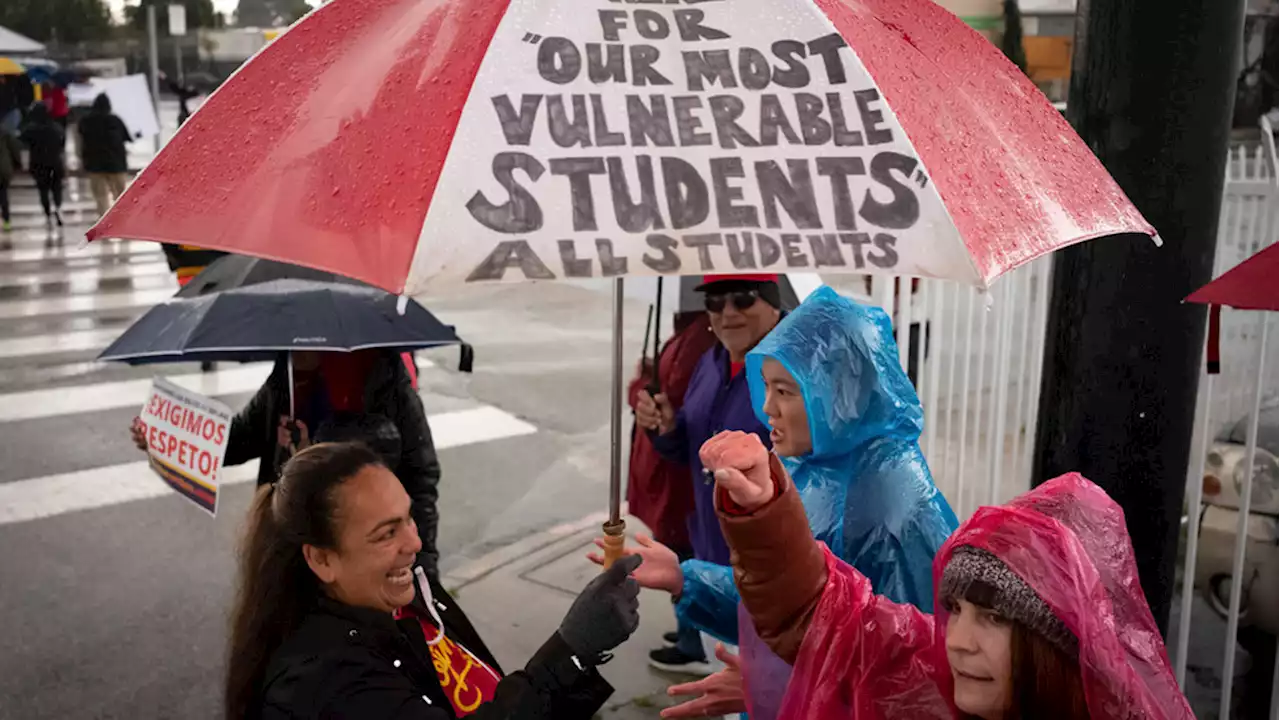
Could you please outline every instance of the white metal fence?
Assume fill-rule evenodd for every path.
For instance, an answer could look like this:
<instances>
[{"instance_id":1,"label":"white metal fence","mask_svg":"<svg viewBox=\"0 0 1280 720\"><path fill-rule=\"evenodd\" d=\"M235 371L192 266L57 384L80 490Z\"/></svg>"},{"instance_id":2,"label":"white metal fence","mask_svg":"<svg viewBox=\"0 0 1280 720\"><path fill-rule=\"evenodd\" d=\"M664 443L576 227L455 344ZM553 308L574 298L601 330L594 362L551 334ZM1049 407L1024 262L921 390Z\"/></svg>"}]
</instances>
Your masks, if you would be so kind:
<instances>
[{"instance_id":1,"label":"white metal fence","mask_svg":"<svg viewBox=\"0 0 1280 720\"><path fill-rule=\"evenodd\" d=\"M1179 618L1172 650L1176 676L1184 688L1191 647L1190 637L1197 592L1206 597L1227 622L1222 644L1221 683L1217 718L1232 718L1238 638L1241 621L1252 612L1252 624L1268 625L1259 613L1269 614L1270 631L1274 634L1276 578L1276 482L1275 437L1270 437L1270 451L1259 448L1259 414L1264 400L1277 396L1277 347L1274 313L1222 309L1220 375L1202 375L1198 396L1196 428L1187 483L1187 516ZM1241 146L1232 150L1224 192L1214 273L1216 277L1277 240L1277 200L1276 150L1270 130L1264 123L1263 144L1250 149ZM1229 453L1233 444L1215 444L1243 420L1245 445L1235 467L1223 467L1224 447ZM1228 571L1227 607L1222 608L1216 578ZM1204 493L1212 481L1211 492L1225 483L1227 500L1205 498ZM1276 718L1276 680L1272 678L1271 717ZM1227 545L1231 546L1229 570L1224 555ZM1201 548L1206 535L1210 547ZM1274 426L1263 431L1274 435Z\"/></svg>"}]
</instances>

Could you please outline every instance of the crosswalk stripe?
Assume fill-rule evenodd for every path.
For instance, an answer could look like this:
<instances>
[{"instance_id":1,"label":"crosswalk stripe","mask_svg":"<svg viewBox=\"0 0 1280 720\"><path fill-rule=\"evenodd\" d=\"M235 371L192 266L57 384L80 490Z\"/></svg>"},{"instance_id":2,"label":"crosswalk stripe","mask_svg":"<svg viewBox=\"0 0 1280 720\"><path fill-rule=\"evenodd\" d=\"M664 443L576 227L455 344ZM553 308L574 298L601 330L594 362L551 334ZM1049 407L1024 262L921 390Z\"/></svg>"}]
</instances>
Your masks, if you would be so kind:
<instances>
[{"instance_id":1,"label":"crosswalk stripe","mask_svg":"<svg viewBox=\"0 0 1280 720\"><path fill-rule=\"evenodd\" d=\"M127 407L140 407L150 391L152 380L148 378L63 386L37 390L0 393L0 423L24 420L31 420ZM264 383L272 368L272 362L259 362L237 365L221 365L209 372L196 372L178 375L166 375L163 371L164 365L157 365L154 373L204 396L217 397L254 392ZM424 371L436 365L431 359L419 356L415 359L419 370Z\"/></svg>"},{"instance_id":2,"label":"crosswalk stripe","mask_svg":"<svg viewBox=\"0 0 1280 720\"><path fill-rule=\"evenodd\" d=\"M167 288L155 290L144 290L128 292L88 294L69 296L60 296L0 302L0 319L26 318L98 311L133 309L141 310L158 304L173 296L174 290Z\"/></svg>"},{"instance_id":3,"label":"crosswalk stripe","mask_svg":"<svg viewBox=\"0 0 1280 720\"><path fill-rule=\"evenodd\" d=\"M30 336L0 341L0 358L12 358L103 349L121 334L122 328L100 328L96 329Z\"/></svg>"},{"instance_id":4,"label":"crosswalk stripe","mask_svg":"<svg viewBox=\"0 0 1280 720\"><path fill-rule=\"evenodd\" d=\"M11 205L11 212L15 215L37 215L42 218L45 216L43 206L38 203L15 203ZM93 210L96 209L95 203L91 200L65 200L62 206L62 213Z\"/></svg>"},{"instance_id":5,"label":"crosswalk stripe","mask_svg":"<svg viewBox=\"0 0 1280 720\"><path fill-rule=\"evenodd\" d=\"M166 262L156 262L75 270L61 269L32 272L6 273L0 274L0 287L30 287L48 283L66 282L72 286L100 280L134 278L168 274L172 272Z\"/></svg>"},{"instance_id":6,"label":"crosswalk stripe","mask_svg":"<svg viewBox=\"0 0 1280 720\"><path fill-rule=\"evenodd\" d=\"M0 394L0 423L43 418L126 407L141 408L153 381L145 378ZM213 397L252 392L257 390L271 373L271 363L255 363L236 367L222 368L206 373L199 372L167 377L167 379L202 395Z\"/></svg>"},{"instance_id":7,"label":"crosswalk stripe","mask_svg":"<svg viewBox=\"0 0 1280 720\"><path fill-rule=\"evenodd\" d=\"M163 252L158 244L151 242L136 242L125 241L115 244L105 242L92 244L85 247L77 245L57 247L43 247L26 249L18 248L7 250L0 250L0 262L31 262L63 259L138 256L155 255L157 259L163 260Z\"/></svg>"},{"instance_id":8,"label":"crosswalk stripe","mask_svg":"<svg viewBox=\"0 0 1280 720\"><path fill-rule=\"evenodd\" d=\"M162 496L173 491L151 472L145 460L16 481L0 484L0 525L51 517L74 511L91 509ZM536 427L491 405L437 414L429 417L436 449L441 450L536 433ZM224 470L222 481L224 486L254 481L257 475L257 461Z\"/></svg>"}]
</instances>

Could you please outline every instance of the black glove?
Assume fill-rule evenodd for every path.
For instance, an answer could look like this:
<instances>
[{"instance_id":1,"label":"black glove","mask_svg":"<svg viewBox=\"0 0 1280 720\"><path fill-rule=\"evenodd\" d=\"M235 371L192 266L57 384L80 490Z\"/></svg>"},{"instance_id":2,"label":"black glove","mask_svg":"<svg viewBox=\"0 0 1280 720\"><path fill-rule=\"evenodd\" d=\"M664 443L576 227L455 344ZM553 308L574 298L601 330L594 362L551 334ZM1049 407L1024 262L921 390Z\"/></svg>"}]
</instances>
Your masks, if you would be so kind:
<instances>
[{"instance_id":1,"label":"black glove","mask_svg":"<svg viewBox=\"0 0 1280 720\"><path fill-rule=\"evenodd\" d=\"M633 555L621 558L599 576L593 579L576 598L561 624L559 634L582 662L593 663L604 653L616 647L628 639L639 625L638 603L639 585L630 575L642 562L641 556Z\"/></svg>"}]
</instances>

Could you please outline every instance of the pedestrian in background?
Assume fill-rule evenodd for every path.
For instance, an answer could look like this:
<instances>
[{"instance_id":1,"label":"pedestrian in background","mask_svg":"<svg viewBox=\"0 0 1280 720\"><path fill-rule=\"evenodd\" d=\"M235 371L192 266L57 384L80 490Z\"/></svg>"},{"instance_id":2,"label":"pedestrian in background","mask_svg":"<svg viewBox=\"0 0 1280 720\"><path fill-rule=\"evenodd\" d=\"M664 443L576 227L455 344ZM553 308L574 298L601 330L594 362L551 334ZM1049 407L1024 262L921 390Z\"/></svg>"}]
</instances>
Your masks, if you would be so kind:
<instances>
[{"instance_id":1,"label":"pedestrian in background","mask_svg":"<svg viewBox=\"0 0 1280 720\"><path fill-rule=\"evenodd\" d=\"M105 214L113 202L118 199L125 189L128 169L126 145L130 140L129 131L121 119L113 113L109 97L103 92L95 98L90 111L79 121L80 147L82 166L89 177L91 190L99 215Z\"/></svg>"},{"instance_id":2,"label":"pedestrian in background","mask_svg":"<svg viewBox=\"0 0 1280 720\"><path fill-rule=\"evenodd\" d=\"M70 104L65 88L57 82L52 82L45 94L44 103L48 108L50 117L65 133L70 112Z\"/></svg>"},{"instance_id":3,"label":"pedestrian in background","mask_svg":"<svg viewBox=\"0 0 1280 720\"><path fill-rule=\"evenodd\" d=\"M16 137L5 129L0 129L0 226L6 233L12 229L11 222L10 204L8 190L13 177L17 171L21 169L21 148Z\"/></svg>"},{"instance_id":4,"label":"pedestrian in background","mask_svg":"<svg viewBox=\"0 0 1280 720\"><path fill-rule=\"evenodd\" d=\"M423 573L409 496L375 453L359 443L315 445L289 460L278 482L260 487L252 503L239 560L237 595L233 609L225 688L225 717L229 720L357 719L450 720L468 715L477 719L590 720L614 691L595 669L638 628L638 585L628 576L640 563L638 557L618 561L611 570L592 579L574 601L560 625L521 670L506 675L458 603L439 582Z\"/></svg>"},{"instance_id":5,"label":"pedestrian in background","mask_svg":"<svg viewBox=\"0 0 1280 720\"><path fill-rule=\"evenodd\" d=\"M29 170L35 181L46 220L46 227L52 228L55 224L61 228L63 224L60 213L65 172L65 134L44 104L36 103L29 112L28 121L21 134L21 139L29 150Z\"/></svg>"},{"instance_id":6,"label":"pedestrian in background","mask_svg":"<svg viewBox=\"0 0 1280 720\"><path fill-rule=\"evenodd\" d=\"M627 494L629 512L644 522L652 532L655 541L672 549L682 561L694 557L687 527L694 506L692 481L687 463L668 460L655 450L647 432L638 427L632 435ZM679 313L674 320L674 333L661 348L656 362L658 381L661 392L676 411L683 406L685 394L699 359L717 343L705 311ZM663 639L686 657L704 657L701 636L697 628L677 618L677 631L665 634ZM642 392L651 384L654 363L645 361L629 387L629 402L634 411Z\"/></svg>"},{"instance_id":7,"label":"pedestrian in background","mask_svg":"<svg viewBox=\"0 0 1280 720\"><path fill-rule=\"evenodd\" d=\"M176 81L165 74L161 72L160 76L161 80L165 82L170 91L176 96L179 102L179 113L177 119L177 124L180 128L191 115L188 102L198 96L199 92L192 86L181 83Z\"/></svg>"}]
</instances>

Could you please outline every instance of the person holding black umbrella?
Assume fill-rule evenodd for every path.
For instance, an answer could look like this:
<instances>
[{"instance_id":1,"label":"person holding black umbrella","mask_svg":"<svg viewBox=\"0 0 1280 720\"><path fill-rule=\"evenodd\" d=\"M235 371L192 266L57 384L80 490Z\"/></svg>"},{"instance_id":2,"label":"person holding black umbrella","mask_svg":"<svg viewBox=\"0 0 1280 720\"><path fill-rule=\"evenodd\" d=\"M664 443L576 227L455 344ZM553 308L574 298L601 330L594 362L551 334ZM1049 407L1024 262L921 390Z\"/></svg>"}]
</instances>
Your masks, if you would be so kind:
<instances>
[{"instance_id":1,"label":"person holding black umbrella","mask_svg":"<svg viewBox=\"0 0 1280 720\"><path fill-rule=\"evenodd\" d=\"M377 448L415 502L414 517L424 549L425 567L434 574L436 567L437 503L440 468L424 409L400 354L402 350L460 344L456 333L419 304L361 284L297 279L278 279L219 291L179 296L148 311L99 356L100 360L135 364L213 360L246 361L274 359L274 371L242 411L233 419L223 465L235 465L258 459L258 485L275 482L285 461L316 441L359 440ZM132 440L142 451L146 449L142 420L134 418Z\"/></svg>"},{"instance_id":2,"label":"person holding black umbrella","mask_svg":"<svg viewBox=\"0 0 1280 720\"><path fill-rule=\"evenodd\" d=\"M286 460L319 440L359 440L384 447L390 434L393 448L389 464L414 502L413 515L423 547L423 565L432 577L437 574L438 487L441 471L425 412L397 350L369 350L346 353L302 351L292 353L292 364L286 357L277 362L271 375L245 407L233 419L223 465L232 466L258 459L258 485L275 483ZM136 417L131 432L135 444L145 451L145 440Z\"/></svg>"}]
</instances>

